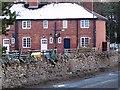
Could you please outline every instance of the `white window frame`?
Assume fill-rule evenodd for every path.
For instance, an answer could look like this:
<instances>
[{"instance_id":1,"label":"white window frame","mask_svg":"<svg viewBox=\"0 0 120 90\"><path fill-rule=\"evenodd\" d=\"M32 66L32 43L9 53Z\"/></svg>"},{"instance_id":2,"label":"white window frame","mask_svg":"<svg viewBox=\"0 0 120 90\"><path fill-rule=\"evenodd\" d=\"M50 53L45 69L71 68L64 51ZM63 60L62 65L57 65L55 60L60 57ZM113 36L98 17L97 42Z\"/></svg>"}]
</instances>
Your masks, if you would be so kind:
<instances>
[{"instance_id":1,"label":"white window frame","mask_svg":"<svg viewBox=\"0 0 120 90\"><path fill-rule=\"evenodd\" d=\"M53 37L50 37L49 39L49 43L52 44L53 42Z\"/></svg>"},{"instance_id":2,"label":"white window frame","mask_svg":"<svg viewBox=\"0 0 120 90\"><path fill-rule=\"evenodd\" d=\"M58 37L58 43L61 44L62 42L62 38L60 37Z\"/></svg>"},{"instance_id":3,"label":"white window frame","mask_svg":"<svg viewBox=\"0 0 120 90\"><path fill-rule=\"evenodd\" d=\"M67 20L63 20L63 28L67 28L67 22L68 24Z\"/></svg>"},{"instance_id":4,"label":"white window frame","mask_svg":"<svg viewBox=\"0 0 120 90\"><path fill-rule=\"evenodd\" d=\"M15 44L15 38L11 38L11 44Z\"/></svg>"},{"instance_id":5,"label":"white window frame","mask_svg":"<svg viewBox=\"0 0 120 90\"><path fill-rule=\"evenodd\" d=\"M88 47L90 43L90 37L81 37L80 40L80 45L81 47L86 48ZM87 43L88 46L86 46L86 42L85 39L88 38L88 45ZM82 39L84 39L84 45L82 46Z\"/></svg>"},{"instance_id":6,"label":"white window frame","mask_svg":"<svg viewBox=\"0 0 120 90\"><path fill-rule=\"evenodd\" d=\"M48 29L48 20L43 20L43 29Z\"/></svg>"},{"instance_id":7,"label":"white window frame","mask_svg":"<svg viewBox=\"0 0 120 90\"><path fill-rule=\"evenodd\" d=\"M88 20L81 20L80 23L80 27L83 28L89 28L90 24L90 21Z\"/></svg>"},{"instance_id":8,"label":"white window frame","mask_svg":"<svg viewBox=\"0 0 120 90\"><path fill-rule=\"evenodd\" d=\"M8 25L8 28L7 26L6 30L10 29L10 25Z\"/></svg>"},{"instance_id":9,"label":"white window frame","mask_svg":"<svg viewBox=\"0 0 120 90\"><path fill-rule=\"evenodd\" d=\"M25 48L31 48L31 38L29 37L23 37L22 40L22 47ZM27 39L25 40L30 39L30 45L28 46L27 47L28 41L25 42L26 45L24 47L24 39Z\"/></svg>"},{"instance_id":10,"label":"white window frame","mask_svg":"<svg viewBox=\"0 0 120 90\"><path fill-rule=\"evenodd\" d=\"M3 39L3 45L6 44L10 44L10 40L8 39Z\"/></svg>"},{"instance_id":11,"label":"white window frame","mask_svg":"<svg viewBox=\"0 0 120 90\"><path fill-rule=\"evenodd\" d=\"M30 20L27 20L27 21L22 21L22 29L31 29L31 21ZM25 23L25 26L24 26L24 23ZM28 24L30 24L28 25ZM29 22L30 22L30 23Z\"/></svg>"}]
</instances>

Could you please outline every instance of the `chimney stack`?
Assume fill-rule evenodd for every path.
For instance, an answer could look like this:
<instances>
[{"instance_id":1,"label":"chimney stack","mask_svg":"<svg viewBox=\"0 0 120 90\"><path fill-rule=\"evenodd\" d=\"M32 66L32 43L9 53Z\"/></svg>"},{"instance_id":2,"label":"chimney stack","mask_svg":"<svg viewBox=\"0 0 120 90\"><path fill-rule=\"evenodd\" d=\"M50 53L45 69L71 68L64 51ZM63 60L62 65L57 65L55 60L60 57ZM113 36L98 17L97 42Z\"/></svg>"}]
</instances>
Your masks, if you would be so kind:
<instances>
[{"instance_id":1,"label":"chimney stack","mask_svg":"<svg viewBox=\"0 0 120 90\"><path fill-rule=\"evenodd\" d=\"M27 8L38 8L39 4L38 0L28 0L27 4L30 6Z\"/></svg>"},{"instance_id":2,"label":"chimney stack","mask_svg":"<svg viewBox=\"0 0 120 90\"><path fill-rule=\"evenodd\" d=\"M93 9L93 2L83 2L83 7L84 7L92 11Z\"/></svg>"}]
</instances>

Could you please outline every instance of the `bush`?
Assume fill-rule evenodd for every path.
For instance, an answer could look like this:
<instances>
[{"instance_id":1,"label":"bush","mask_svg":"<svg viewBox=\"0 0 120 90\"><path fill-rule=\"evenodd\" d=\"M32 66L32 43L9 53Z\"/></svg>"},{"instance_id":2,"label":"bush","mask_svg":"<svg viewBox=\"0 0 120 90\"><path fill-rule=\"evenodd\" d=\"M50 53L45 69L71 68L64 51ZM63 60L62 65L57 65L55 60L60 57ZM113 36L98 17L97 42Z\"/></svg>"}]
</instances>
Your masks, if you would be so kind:
<instances>
[{"instance_id":1,"label":"bush","mask_svg":"<svg viewBox=\"0 0 120 90\"><path fill-rule=\"evenodd\" d=\"M3 46L5 47L2 47L2 53L6 53L7 47Z\"/></svg>"}]
</instances>

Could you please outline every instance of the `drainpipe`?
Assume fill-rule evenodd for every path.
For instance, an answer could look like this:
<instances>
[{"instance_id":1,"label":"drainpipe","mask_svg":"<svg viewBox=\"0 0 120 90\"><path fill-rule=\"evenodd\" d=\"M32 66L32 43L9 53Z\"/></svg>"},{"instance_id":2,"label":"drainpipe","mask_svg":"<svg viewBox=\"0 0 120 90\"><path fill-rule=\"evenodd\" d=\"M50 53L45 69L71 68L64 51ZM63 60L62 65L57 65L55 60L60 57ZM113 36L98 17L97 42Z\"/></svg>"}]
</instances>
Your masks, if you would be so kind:
<instances>
[{"instance_id":1,"label":"drainpipe","mask_svg":"<svg viewBox=\"0 0 120 90\"><path fill-rule=\"evenodd\" d=\"M56 33L56 21L54 24L54 49L56 49L56 35L55 37Z\"/></svg>"},{"instance_id":2,"label":"drainpipe","mask_svg":"<svg viewBox=\"0 0 120 90\"><path fill-rule=\"evenodd\" d=\"M76 42L76 48L78 48L78 27L79 29L78 24L78 20L76 20L76 39L77 37Z\"/></svg>"},{"instance_id":3,"label":"drainpipe","mask_svg":"<svg viewBox=\"0 0 120 90\"><path fill-rule=\"evenodd\" d=\"M19 50L19 45L18 32L18 21L15 21L15 28L14 32L15 36L15 50Z\"/></svg>"},{"instance_id":4,"label":"drainpipe","mask_svg":"<svg viewBox=\"0 0 120 90\"><path fill-rule=\"evenodd\" d=\"M96 21L93 17L93 47L96 47Z\"/></svg>"},{"instance_id":5,"label":"drainpipe","mask_svg":"<svg viewBox=\"0 0 120 90\"><path fill-rule=\"evenodd\" d=\"M96 45L96 22L94 18L94 14L93 9L94 9L93 0L92 1L92 8L93 20L93 46L95 49Z\"/></svg>"}]
</instances>

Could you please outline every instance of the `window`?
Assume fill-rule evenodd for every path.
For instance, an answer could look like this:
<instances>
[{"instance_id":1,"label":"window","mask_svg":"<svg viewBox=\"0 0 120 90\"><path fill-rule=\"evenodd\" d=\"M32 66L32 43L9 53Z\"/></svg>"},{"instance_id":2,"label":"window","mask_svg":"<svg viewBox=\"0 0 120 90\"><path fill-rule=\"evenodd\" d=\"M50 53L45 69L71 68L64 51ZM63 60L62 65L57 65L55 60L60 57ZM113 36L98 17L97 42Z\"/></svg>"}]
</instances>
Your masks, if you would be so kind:
<instances>
[{"instance_id":1,"label":"window","mask_svg":"<svg viewBox=\"0 0 120 90\"><path fill-rule=\"evenodd\" d=\"M90 42L89 38L90 39L89 37L81 37L81 42L80 40L81 46L82 47L88 47Z\"/></svg>"},{"instance_id":2,"label":"window","mask_svg":"<svg viewBox=\"0 0 120 90\"><path fill-rule=\"evenodd\" d=\"M11 38L11 44L15 44L15 38Z\"/></svg>"},{"instance_id":3,"label":"window","mask_svg":"<svg viewBox=\"0 0 120 90\"><path fill-rule=\"evenodd\" d=\"M49 41L52 45L53 41L53 39L54 38L50 37Z\"/></svg>"},{"instance_id":4,"label":"window","mask_svg":"<svg viewBox=\"0 0 120 90\"><path fill-rule=\"evenodd\" d=\"M47 44L47 40L42 40L42 44Z\"/></svg>"},{"instance_id":5,"label":"window","mask_svg":"<svg viewBox=\"0 0 120 90\"><path fill-rule=\"evenodd\" d=\"M48 28L48 20L44 20L43 23L43 28L46 29Z\"/></svg>"},{"instance_id":6,"label":"window","mask_svg":"<svg viewBox=\"0 0 120 90\"><path fill-rule=\"evenodd\" d=\"M89 20L81 20L81 28L89 28Z\"/></svg>"},{"instance_id":7,"label":"window","mask_svg":"<svg viewBox=\"0 0 120 90\"><path fill-rule=\"evenodd\" d=\"M62 43L62 41L61 37L58 37L58 43Z\"/></svg>"},{"instance_id":8,"label":"window","mask_svg":"<svg viewBox=\"0 0 120 90\"><path fill-rule=\"evenodd\" d=\"M67 28L67 20L63 20L63 28Z\"/></svg>"},{"instance_id":9,"label":"window","mask_svg":"<svg viewBox=\"0 0 120 90\"><path fill-rule=\"evenodd\" d=\"M31 21L22 21L22 29L30 29L31 27Z\"/></svg>"},{"instance_id":10,"label":"window","mask_svg":"<svg viewBox=\"0 0 120 90\"><path fill-rule=\"evenodd\" d=\"M23 48L30 48L31 46L31 38L29 37L24 37L22 41Z\"/></svg>"},{"instance_id":11,"label":"window","mask_svg":"<svg viewBox=\"0 0 120 90\"><path fill-rule=\"evenodd\" d=\"M9 44L9 39L4 39L3 43L4 41L4 44Z\"/></svg>"}]
</instances>

